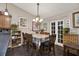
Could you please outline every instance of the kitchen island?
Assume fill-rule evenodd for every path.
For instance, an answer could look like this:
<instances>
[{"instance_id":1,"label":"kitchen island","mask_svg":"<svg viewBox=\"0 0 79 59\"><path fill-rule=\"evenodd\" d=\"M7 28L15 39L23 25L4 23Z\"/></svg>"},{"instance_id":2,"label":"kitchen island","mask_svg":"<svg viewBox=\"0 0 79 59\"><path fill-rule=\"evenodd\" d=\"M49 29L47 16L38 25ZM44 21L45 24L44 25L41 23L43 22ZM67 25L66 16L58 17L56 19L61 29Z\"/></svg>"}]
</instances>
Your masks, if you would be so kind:
<instances>
[{"instance_id":1,"label":"kitchen island","mask_svg":"<svg viewBox=\"0 0 79 59\"><path fill-rule=\"evenodd\" d=\"M4 30L0 30L0 56L5 56L8 48L8 46L10 39L10 31Z\"/></svg>"}]
</instances>

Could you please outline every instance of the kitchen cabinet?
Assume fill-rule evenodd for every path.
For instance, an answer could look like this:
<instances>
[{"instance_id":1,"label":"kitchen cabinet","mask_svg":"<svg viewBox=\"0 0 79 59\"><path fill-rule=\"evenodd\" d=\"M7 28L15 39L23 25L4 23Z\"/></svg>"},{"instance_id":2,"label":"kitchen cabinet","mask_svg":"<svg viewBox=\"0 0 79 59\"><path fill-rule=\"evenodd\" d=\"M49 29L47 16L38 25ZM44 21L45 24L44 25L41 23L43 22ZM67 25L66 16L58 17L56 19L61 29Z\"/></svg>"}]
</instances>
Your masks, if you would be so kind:
<instances>
[{"instance_id":1,"label":"kitchen cabinet","mask_svg":"<svg viewBox=\"0 0 79 59\"><path fill-rule=\"evenodd\" d=\"M4 16L0 15L0 28L4 27L3 26L3 17Z\"/></svg>"},{"instance_id":2,"label":"kitchen cabinet","mask_svg":"<svg viewBox=\"0 0 79 59\"><path fill-rule=\"evenodd\" d=\"M1 15L0 16L0 28L6 29L10 29L11 25L10 26L11 20L11 16Z\"/></svg>"}]
</instances>

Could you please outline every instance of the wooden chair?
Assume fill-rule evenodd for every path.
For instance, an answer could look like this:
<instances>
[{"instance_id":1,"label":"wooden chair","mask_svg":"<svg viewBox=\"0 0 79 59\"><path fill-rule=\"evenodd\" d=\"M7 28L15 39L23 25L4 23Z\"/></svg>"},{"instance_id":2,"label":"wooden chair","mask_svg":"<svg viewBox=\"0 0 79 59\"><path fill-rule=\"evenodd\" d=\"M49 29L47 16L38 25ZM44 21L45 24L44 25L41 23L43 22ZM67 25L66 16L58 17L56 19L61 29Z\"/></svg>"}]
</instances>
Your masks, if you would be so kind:
<instances>
[{"instance_id":1,"label":"wooden chair","mask_svg":"<svg viewBox=\"0 0 79 59\"><path fill-rule=\"evenodd\" d=\"M49 36L50 46L51 49L53 46L53 51L55 56L55 44L56 36L57 35L53 34ZM51 51L51 50L50 49L50 51Z\"/></svg>"},{"instance_id":2,"label":"wooden chair","mask_svg":"<svg viewBox=\"0 0 79 59\"><path fill-rule=\"evenodd\" d=\"M28 42L27 37L27 33L23 34L25 33L22 33L23 37L23 45L27 45Z\"/></svg>"},{"instance_id":3,"label":"wooden chair","mask_svg":"<svg viewBox=\"0 0 79 59\"><path fill-rule=\"evenodd\" d=\"M32 47L33 46L32 39L32 34L28 34L27 32L27 36L28 42L29 47Z\"/></svg>"},{"instance_id":4,"label":"wooden chair","mask_svg":"<svg viewBox=\"0 0 79 59\"><path fill-rule=\"evenodd\" d=\"M49 41L47 41L41 44L41 48L42 46L44 51L45 48L47 50L48 48L49 54L52 50L50 49L53 48L53 53L55 56L55 43L56 35L54 34L50 35L49 36Z\"/></svg>"},{"instance_id":5,"label":"wooden chair","mask_svg":"<svg viewBox=\"0 0 79 59\"><path fill-rule=\"evenodd\" d=\"M32 38L33 40L32 34L28 34L27 32L27 40L28 40L27 44L28 48L27 46L28 49L32 49L32 53L31 56L34 52L35 54L36 48L37 48L35 43L33 43Z\"/></svg>"}]
</instances>

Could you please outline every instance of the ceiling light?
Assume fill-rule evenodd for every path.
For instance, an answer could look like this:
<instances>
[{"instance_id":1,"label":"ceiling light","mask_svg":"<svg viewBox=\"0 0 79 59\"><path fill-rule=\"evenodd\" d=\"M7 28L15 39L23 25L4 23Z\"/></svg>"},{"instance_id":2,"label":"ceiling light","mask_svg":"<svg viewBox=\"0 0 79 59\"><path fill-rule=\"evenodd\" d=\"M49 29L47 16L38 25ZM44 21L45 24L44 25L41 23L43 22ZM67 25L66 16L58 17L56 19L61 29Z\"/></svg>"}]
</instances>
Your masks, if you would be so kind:
<instances>
[{"instance_id":1,"label":"ceiling light","mask_svg":"<svg viewBox=\"0 0 79 59\"><path fill-rule=\"evenodd\" d=\"M9 13L7 7L7 2L6 4L6 8L4 12L4 15L9 15Z\"/></svg>"}]
</instances>

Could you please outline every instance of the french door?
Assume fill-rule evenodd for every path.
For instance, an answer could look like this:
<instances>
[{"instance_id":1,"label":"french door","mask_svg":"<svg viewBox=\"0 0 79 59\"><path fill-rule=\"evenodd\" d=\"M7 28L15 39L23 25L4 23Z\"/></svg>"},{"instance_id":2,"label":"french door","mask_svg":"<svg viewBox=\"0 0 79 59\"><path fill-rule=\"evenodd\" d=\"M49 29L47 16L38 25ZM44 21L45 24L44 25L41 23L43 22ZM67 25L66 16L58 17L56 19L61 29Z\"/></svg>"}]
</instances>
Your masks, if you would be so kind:
<instances>
[{"instance_id":1,"label":"french door","mask_svg":"<svg viewBox=\"0 0 79 59\"><path fill-rule=\"evenodd\" d=\"M56 21L52 21L50 24L50 33L52 34L56 34L56 39L55 44L61 46L63 46L63 21L62 20L58 20Z\"/></svg>"}]
</instances>

